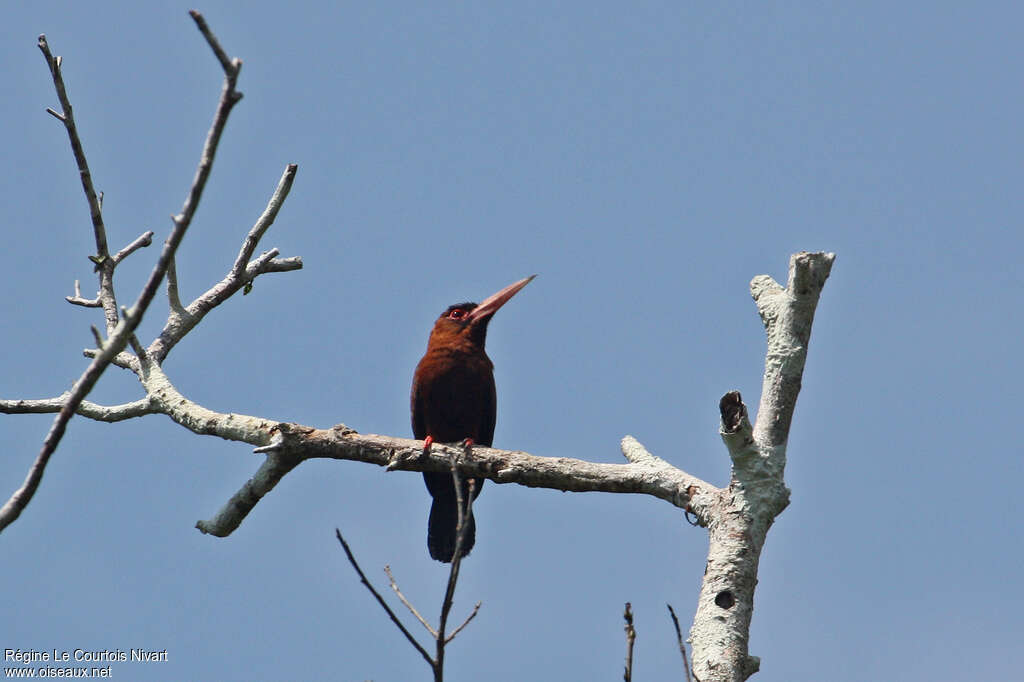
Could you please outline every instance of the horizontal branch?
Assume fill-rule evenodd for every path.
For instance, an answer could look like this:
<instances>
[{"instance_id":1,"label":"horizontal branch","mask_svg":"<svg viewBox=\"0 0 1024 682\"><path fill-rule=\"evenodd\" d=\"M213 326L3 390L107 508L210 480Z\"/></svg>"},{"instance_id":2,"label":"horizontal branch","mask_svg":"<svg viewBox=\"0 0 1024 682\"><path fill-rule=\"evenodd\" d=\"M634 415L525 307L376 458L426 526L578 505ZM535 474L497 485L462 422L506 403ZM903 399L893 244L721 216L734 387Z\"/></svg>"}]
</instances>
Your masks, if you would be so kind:
<instances>
[{"instance_id":1,"label":"horizontal branch","mask_svg":"<svg viewBox=\"0 0 1024 682\"><path fill-rule=\"evenodd\" d=\"M135 360L148 398L121 406L83 408L80 415L105 421L162 413L191 431L257 446L256 451L268 455L261 467L211 520L199 521L196 526L205 533L223 537L234 531L259 501L293 468L306 459L323 458L364 462L395 470L447 472L453 455L460 457L460 473L466 477L487 478L499 484L509 483L574 492L637 493L651 495L703 517L719 491L715 487L649 453L638 441L627 435L621 449L629 464L599 463L563 457L543 457L521 452L474 446L468 453L459 445L435 444L425 456L422 441L369 434L359 434L343 425L321 429L252 416L214 412L188 399L175 388L159 365L147 355ZM44 401L0 401L0 412L43 412L59 410L64 403L61 397Z\"/></svg>"},{"instance_id":2,"label":"horizontal branch","mask_svg":"<svg viewBox=\"0 0 1024 682\"><path fill-rule=\"evenodd\" d=\"M473 446L468 454L461 445L434 444L428 454L423 454L423 441L354 432L343 424L326 430L288 423L279 423L271 427L271 443L257 449L278 457L287 455L289 464L315 458L324 458L364 462L395 470L444 472L449 469L452 455L460 457L460 473L465 477L486 478L500 484L508 483L573 492L601 492L646 494L665 500L678 507L692 510L700 516L712 504L719 489L649 454L632 438L625 439L632 454L642 449L646 456L626 464L600 463L562 457L542 457L523 452ZM220 536L232 532L267 491L285 474L276 475L280 464L265 465L212 519L199 522L200 530ZM262 421L254 432L239 440L250 442L266 438L267 421ZM203 423L209 434L231 437L219 427L227 421ZM243 418L232 414L231 426L237 427Z\"/></svg>"},{"instance_id":3,"label":"horizontal branch","mask_svg":"<svg viewBox=\"0 0 1024 682\"><path fill-rule=\"evenodd\" d=\"M75 413L86 418L111 423L157 413L152 401L147 397L133 402L117 405L107 406L83 400L78 406ZM34 400L0 400L0 413L13 414L39 414L60 412L64 405L71 396L71 392L66 392L54 398Z\"/></svg>"}]
</instances>

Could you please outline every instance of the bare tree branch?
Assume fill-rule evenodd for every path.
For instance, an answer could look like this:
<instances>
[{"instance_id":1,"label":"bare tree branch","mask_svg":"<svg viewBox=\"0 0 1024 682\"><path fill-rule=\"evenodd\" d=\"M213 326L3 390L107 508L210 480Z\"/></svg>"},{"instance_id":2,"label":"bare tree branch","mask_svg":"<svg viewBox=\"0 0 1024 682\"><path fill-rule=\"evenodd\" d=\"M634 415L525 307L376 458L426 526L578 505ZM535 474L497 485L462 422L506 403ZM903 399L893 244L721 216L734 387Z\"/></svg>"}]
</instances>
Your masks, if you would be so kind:
<instances>
[{"instance_id":1,"label":"bare tree branch","mask_svg":"<svg viewBox=\"0 0 1024 682\"><path fill-rule=\"evenodd\" d=\"M409 642L416 648L431 666L435 682L443 682L444 663L446 646L471 622L478 612L482 603L478 602L466 620L449 635L445 635L447 620L452 606L462 558L461 549L465 542L472 516L472 505L476 481L471 479L468 483L468 499L463 499L458 457L454 451L448 461L455 489L457 514L456 541L445 593L442 603L439 624L435 630L405 597L396 583L389 566L384 567L392 589L407 608L431 634L435 641L435 654L432 658L401 622L363 573L348 545L336 529L337 536L343 547L350 562L357 572L363 585L368 589ZM265 450L279 451L280 441L270 448L261 448ZM461 446L468 452L472 446L467 441Z\"/></svg>"},{"instance_id":2,"label":"bare tree branch","mask_svg":"<svg viewBox=\"0 0 1024 682\"><path fill-rule=\"evenodd\" d=\"M106 368L127 344L135 328L139 324L149 302L140 298L130 316L126 314L111 336L86 370L76 383L67 400L61 408L44 441L42 448L30 469L22 486L16 490L0 510L0 532L16 520L35 494L49 460L64 434L68 423ZM159 263L153 273L161 270ZM175 249L181 237L174 244Z\"/></svg>"},{"instance_id":3,"label":"bare tree branch","mask_svg":"<svg viewBox=\"0 0 1024 682\"><path fill-rule=\"evenodd\" d=\"M239 255L226 276L216 285L198 297L186 307L182 307L178 294L176 274L172 286L167 287L172 311L158 338L147 349L157 363L162 363L172 348L214 308L248 285L259 275L271 272L281 272L302 269L302 260L297 257L279 259L277 249L273 249L251 262L247 262L264 234L276 218L282 204L289 192L297 172L297 164L288 164L264 211L244 240Z\"/></svg>"},{"instance_id":4,"label":"bare tree branch","mask_svg":"<svg viewBox=\"0 0 1024 682\"><path fill-rule=\"evenodd\" d=\"M630 602L626 602L624 612L625 628L627 643L627 650L624 677L623 675L624 682L631 682L632 678L633 658L633 651L636 636Z\"/></svg>"},{"instance_id":5,"label":"bare tree branch","mask_svg":"<svg viewBox=\"0 0 1024 682\"><path fill-rule=\"evenodd\" d=\"M509 451L475 446L460 462L461 473L468 477L489 479L497 483L509 483L576 492L611 492L648 494L665 500L681 508L689 506L701 510L716 499L718 489L666 463L659 468L653 465L597 463L562 457L541 457L518 451ZM422 441L356 433L344 425L327 430L236 415L220 415L196 406L185 399L176 397L159 406L176 421L195 431L264 446L273 432L282 435L281 449L302 459L325 458L358 461L386 467L395 459L403 461L402 469L413 471L445 471L451 455L461 453L461 447L435 443L428 454L424 455ZM212 519L201 522L205 528L235 529L250 509L226 506ZM192 415L197 407L205 418Z\"/></svg>"},{"instance_id":6,"label":"bare tree branch","mask_svg":"<svg viewBox=\"0 0 1024 682\"><path fill-rule=\"evenodd\" d=\"M274 222L292 186L297 169L297 164L288 164L267 206L247 236L231 271L236 278L241 276L256 247L267 230Z\"/></svg>"},{"instance_id":7,"label":"bare tree branch","mask_svg":"<svg viewBox=\"0 0 1024 682\"><path fill-rule=\"evenodd\" d=\"M438 635L437 630L430 625L404 595L400 589L391 571L390 566L385 565L384 570L389 580L391 588L399 599L419 622L425 627L432 637L436 639Z\"/></svg>"},{"instance_id":8,"label":"bare tree branch","mask_svg":"<svg viewBox=\"0 0 1024 682\"><path fill-rule=\"evenodd\" d=\"M685 645L683 641L679 621L671 604L666 604L670 613L676 634L678 644L681 654L683 660L686 682L691 682L691 671L686 651Z\"/></svg>"},{"instance_id":9,"label":"bare tree branch","mask_svg":"<svg viewBox=\"0 0 1024 682\"><path fill-rule=\"evenodd\" d=\"M197 25L200 31L210 46L226 74L231 80L232 76L236 79L242 61L237 59L231 60L223 49L202 15L196 10L190 10L189 13ZM232 80L231 87L234 88L234 80Z\"/></svg>"},{"instance_id":10,"label":"bare tree branch","mask_svg":"<svg viewBox=\"0 0 1024 682\"><path fill-rule=\"evenodd\" d=\"M801 382L814 315L820 293L830 273L835 254L817 254L802 252L790 258L787 286L783 288L767 275L756 276L750 283L750 289L765 327L768 343L763 383L755 435L759 448L777 447L786 443Z\"/></svg>"},{"instance_id":11,"label":"bare tree branch","mask_svg":"<svg viewBox=\"0 0 1024 682\"><path fill-rule=\"evenodd\" d=\"M468 482L468 499L463 499L458 454L451 455L450 468L455 489L457 517L456 537L446 590L442 605L436 639L436 647L434 673L436 682L442 682L446 644L455 636L446 637L446 627L451 608L463 558L462 548L465 544L472 515L472 506L475 490L475 480L471 478ZM464 441L463 447L467 453L471 451L470 441Z\"/></svg>"},{"instance_id":12,"label":"bare tree branch","mask_svg":"<svg viewBox=\"0 0 1024 682\"><path fill-rule=\"evenodd\" d=\"M134 332L151 302L171 260L190 224L211 169L217 145L231 109L242 96L234 90L241 62L237 59L227 65L223 51L199 14L193 11L192 15L224 66L226 75L224 88L196 174L181 214L173 218L174 226L148 279L132 307L123 311L118 320L112 277L116 263L109 255L101 208L102 195L96 195L61 73L61 58L53 57L44 34L39 36L38 44L49 67L64 112L59 118L66 127L89 206L98 253L93 259L101 273L100 299L104 308L109 339L105 342L98 341L99 349L89 366L76 383L60 410L23 484L0 509L0 531L16 520L35 494L49 460L62 438L68 423L109 364L117 358L130 341L139 348ZM122 259L151 239L152 234L142 236L118 254Z\"/></svg>"},{"instance_id":13,"label":"bare tree branch","mask_svg":"<svg viewBox=\"0 0 1024 682\"><path fill-rule=\"evenodd\" d=\"M85 299L82 295L79 280L75 280L74 291L74 295L65 297L68 302L77 305L85 307L101 307L101 303L98 294L95 299Z\"/></svg>"},{"instance_id":14,"label":"bare tree branch","mask_svg":"<svg viewBox=\"0 0 1024 682\"><path fill-rule=\"evenodd\" d=\"M349 546L342 536L339 529L336 529L336 535L344 550L349 561L359 576L362 584L368 589L396 626L433 669L435 667L435 663L431 656L405 627L388 605L384 599L368 580L356 560Z\"/></svg>"},{"instance_id":15,"label":"bare tree branch","mask_svg":"<svg viewBox=\"0 0 1024 682\"><path fill-rule=\"evenodd\" d=\"M98 196L94 187L91 174L74 118L73 109L64 84L61 68L62 60L61 56L53 57L44 34L38 37L38 45L47 63L63 113L59 114L48 107L47 111L63 123L67 132L90 212L97 252L89 258L94 264L99 275L100 287L97 300L104 311L107 335L111 335L118 322L118 310L113 285L113 274L114 264L109 254L105 227L102 216L102 192ZM76 291L76 300L69 301L84 306Z\"/></svg>"},{"instance_id":16,"label":"bare tree branch","mask_svg":"<svg viewBox=\"0 0 1024 682\"><path fill-rule=\"evenodd\" d=\"M229 59L217 40L210 30L205 20L197 10L190 10L190 14L220 62L225 74L225 79L220 100L210 129L207 136L193 182L180 214L174 217L175 223L184 222L187 226L194 214L210 173L219 141L231 110L242 98L242 94L235 89L242 64L240 59Z\"/></svg>"},{"instance_id":17,"label":"bare tree branch","mask_svg":"<svg viewBox=\"0 0 1024 682\"><path fill-rule=\"evenodd\" d=\"M255 504L301 461L287 456L271 452L266 458L258 470L226 504L221 508L211 521L197 521L195 527L203 533L221 537L225 537L235 530L248 513L254 508Z\"/></svg>"},{"instance_id":18,"label":"bare tree branch","mask_svg":"<svg viewBox=\"0 0 1024 682\"><path fill-rule=\"evenodd\" d=\"M704 682L742 682L759 669L760 659L748 654L749 633L759 560L768 529L788 504L789 492L784 480L788 434L801 384L814 311L834 260L834 254L801 252L791 256L787 287L783 288L766 275L753 278L751 291L766 330L767 346L762 394L756 425L751 426L738 391L725 394L720 403L722 437L733 463L731 481L702 512L709 532L708 560L690 637L693 648L693 673Z\"/></svg>"},{"instance_id":19,"label":"bare tree branch","mask_svg":"<svg viewBox=\"0 0 1024 682\"><path fill-rule=\"evenodd\" d=\"M121 352L112 359L110 364L137 372L139 368L139 362L137 357L127 352ZM91 348L83 349L83 356L90 358L94 358L99 354L99 349Z\"/></svg>"},{"instance_id":20,"label":"bare tree branch","mask_svg":"<svg viewBox=\"0 0 1024 682\"><path fill-rule=\"evenodd\" d=\"M106 406L84 400L79 403L76 414L98 421L107 422L116 422L157 413L152 400L147 397L142 399L120 405ZM0 413L17 414L38 414L59 412L70 397L71 392L66 392L52 399L30 400L0 400Z\"/></svg>"},{"instance_id":21,"label":"bare tree branch","mask_svg":"<svg viewBox=\"0 0 1024 682\"><path fill-rule=\"evenodd\" d=\"M176 267L176 259L172 258L168 265L167 274L167 287L166 289L169 302L170 316L186 314L179 297L178 283Z\"/></svg>"},{"instance_id":22,"label":"bare tree branch","mask_svg":"<svg viewBox=\"0 0 1024 682\"><path fill-rule=\"evenodd\" d=\"M44 34L38 37L38 46L47 62L63 112L59 114L51 109L46 109L65 125L89 208L97 250L96 259L103 260L109 256L106 233L103 221L100 201L94 188L88 164L75 122L71 103L67 94L61 71L61 57L53 57Z\"/></svg>"},{"instance_id":23,"label":"bare tree branch","mask_svg":"<svg viewBox=\"0 0 1024 682\"><path fill-rule=\"evenodd\" d=\"M540 457L523 452L473 446L471 452L464 452L462 447L435 443L427 455L423 454L422 441L358 433L343 425L325 430L252 416L212 411L188 399L175 388L158 365L150 360L144 371L143 385L151 402L146 414L162 413L193 432L251 444L262 451L276 438L273 454L212 519L198 522L197 527L205 533L223 537L235 530L255 505L289 471L306 459L321 458L357 461L387 467L395 460L401 460L403 471L444 471L450 469L450 457L461 454L460 469L464 475L475 478L487 478L497 483L509 483L576 492L610 492L646 494L663 499L680 508L691 507L702 510L717 499L718 489L648 453L649 459L642 457L643 446L629 436L625 440L627 449L637 460L629 464L598 463L563 457ZM17 411L11 408L17 401L0 401L0 413ZM38 412L59 410L59 403L39 404Z\"/></svg>"},{"instance_id":24,"label":"bare tree branch","mask_svg":"<svg viewBox=\"0 0 1024 682\"><path fill-rule=\"evenodd\" d=\"M445 643L451 642L477 615L482 604L482 601L477 601L472 611L463 623L453 630L450 635L446 636Z\"/></svg>"},{"instance_id":25,"label":"bare tree branch","mask_svg":"<svg viewBox=\"0 0 1024 682\"><path fill-rule=\"evenodd\" d=\"M122 261L129 255L140 248L151 245L154 231L147 231L141 235L135 240L114 255L113 259L114 265L118 264Z\"/></svg>"}]
</instances>

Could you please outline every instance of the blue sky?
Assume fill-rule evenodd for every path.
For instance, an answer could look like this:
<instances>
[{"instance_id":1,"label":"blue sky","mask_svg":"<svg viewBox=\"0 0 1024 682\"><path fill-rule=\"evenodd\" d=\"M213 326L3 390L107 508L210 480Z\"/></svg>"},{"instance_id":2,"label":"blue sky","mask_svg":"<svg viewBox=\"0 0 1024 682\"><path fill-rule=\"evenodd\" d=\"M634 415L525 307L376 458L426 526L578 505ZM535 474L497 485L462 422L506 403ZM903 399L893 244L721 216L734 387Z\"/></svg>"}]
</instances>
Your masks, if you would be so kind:
<instances>
[{"instance_id":1,"label":"blue sky","mask_svg":"<svg viewBox=\"0 0 1024 682\"><path fill-rule=\"evenodd\" d=\"M1010 680L1021 674L1013 655L1022 634L1022 540L1016 489L1024 468L1012 429L1021 392L1022 100L1021 7L1011 3L630 3L291 3L210 3L199 6L231 55L243 58L242 101L232 114L200 212L178 255L182 296L195 297L223 276L287 163L300 164L293 192L262 246L304 258L303 271L263 277L250 295L217 308L169 357L165 370L182 392L210 408L326 427L341 421L363 432L409 436L408 388L433 318L451 302L481 298L530 273L540 276L495 317L487 342L500 394L495 446L616 463L620 437L631 433L656 454L717 485L727 482L729 459L717 433L717 399L734 388L756 409L765 339L746 285L758 273L782 278L794 250L833 250L838 257L820 303L790 442L787 478L793 501L770 531L760 567L750 651L763 659L757 680ZM286 478L227 540L202 536L192 526L215 512L260 463L247 446L198 436L155 416L111 426L74 419L31 507L2 537L1 649L168 649L168 663L114 665L115 677L140 680L425 679L426 667L362 589L332 535L340 526L369 574L385 587L382 566L390 563L406 594L435 618L446 573L425 552L427 494L419 476L345 462L306 462ZM0 397L54 397L82 372L97 313L65 304L76 278L91 296L91 227L66 136L45 108L58 103L35 37L45 31L63 69L115 249L151 228L161 241L181 206L219 93L222 72L181 4L52 2L8 7L0 34L5 181L4 353L0 355ZM631 600L637 626L636 679L682 679L666 602L690 623L706 556L706 536L666 503L648 497L565 493L489 484L477 505L478 543L463 569L454 618L482 599L481 614L448 651L448 680L619 679L625 650L621 606ZM21 484L51 417L0 417L2 497ZM131 301L158 254L150 247L118 269L119 297ZM92 399L120 403L142 395L131 374L112 368ZM166 301L158 298L142 327L147 342L163 323Z\"/></svg>"}]
</instances>

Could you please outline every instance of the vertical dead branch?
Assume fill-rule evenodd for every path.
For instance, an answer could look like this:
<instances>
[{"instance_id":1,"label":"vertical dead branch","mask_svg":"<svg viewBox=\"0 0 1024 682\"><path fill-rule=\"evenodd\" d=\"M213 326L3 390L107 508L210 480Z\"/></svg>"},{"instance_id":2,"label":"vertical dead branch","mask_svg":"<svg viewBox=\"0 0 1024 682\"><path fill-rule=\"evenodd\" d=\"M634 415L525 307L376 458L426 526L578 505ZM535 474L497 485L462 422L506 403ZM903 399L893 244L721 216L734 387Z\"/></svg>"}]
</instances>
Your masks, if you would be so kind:
<instances>
[{"instance_id":1,"label":"vertical dead branch","mask_svg":"<svg viewBox=\"0 0 1024 682\"><path fill-rule=\"evenodd\" d=\"M679 621L671 604L667 604L673 623L677 638L679 648L683 661L685 676L687 682L691 682L691 669L689 664L684 641L683 640Z\"/></svg>"},{"instance_id":2,"label":"vertical dead branch","mask_svg":"<svg viewBox=\"0 0 1024 682\"><path fill-rule=\"evenodd\" d=\"M626 623L624 629L626 633L627 649L624 676L624 682L631 682L632 678L633 656L633 650L636 636L630 602L625 602L624 618Z\"/></svg>"},{"instance_id":3,"label":"vertical dead branch","mask_svg":"<svg viewBox=\"0 0 1024 682\"><path fill-rule=\"evenodd\" d=\"M749 632L759 560L768 529L788 504L789 492L784 480L787 440L801 382L815 309L834 260L834 254L801 252L791 256L787 286L783 288L768 276L755 277L749 286L766 330L767 346L763 386L756 427L751 425L739 392L728 392L720 402L721 422L720 433L732 461L732 475L728 488L716 492L713 501L703 515L709 532L708 559L690 638L693 648L693 673L704 682L743 682L759 669L760 660L748 653Z\"/></svg>"}]
</instances>

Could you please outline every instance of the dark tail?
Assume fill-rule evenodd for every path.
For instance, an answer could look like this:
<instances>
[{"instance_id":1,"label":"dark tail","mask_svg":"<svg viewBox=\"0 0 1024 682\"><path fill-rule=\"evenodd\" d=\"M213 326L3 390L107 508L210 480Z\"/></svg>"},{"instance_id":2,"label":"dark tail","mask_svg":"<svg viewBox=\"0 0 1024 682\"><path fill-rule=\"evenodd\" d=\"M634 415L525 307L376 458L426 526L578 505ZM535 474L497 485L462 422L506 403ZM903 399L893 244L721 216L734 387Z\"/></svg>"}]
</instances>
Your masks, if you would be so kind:
<instances>
[{"instance_id":1,"label":"dark tail","mask_svg":"<svg viewBox=\"0 0 1024 682\"><path fill-rule=\"evenodd\" d=\"M449 474L423 473L433 499L429 516L427 542L430 555L433 559L449 564L454 557L457 534L458 515L454 485ZM468 555L474 546L476 532L474 519L472 515L465 519L467 528L460 555L464 557ZM467 484L463 481L463 500L468 500L469 493ZM483 480L477 480L474 499L479 493Z\"/></svg>"}]
</instances>

